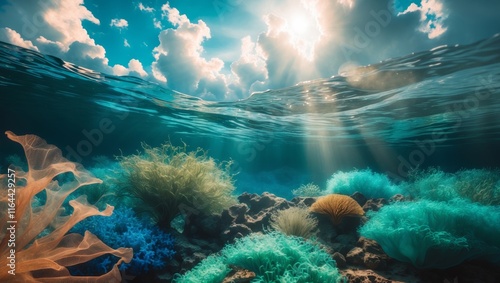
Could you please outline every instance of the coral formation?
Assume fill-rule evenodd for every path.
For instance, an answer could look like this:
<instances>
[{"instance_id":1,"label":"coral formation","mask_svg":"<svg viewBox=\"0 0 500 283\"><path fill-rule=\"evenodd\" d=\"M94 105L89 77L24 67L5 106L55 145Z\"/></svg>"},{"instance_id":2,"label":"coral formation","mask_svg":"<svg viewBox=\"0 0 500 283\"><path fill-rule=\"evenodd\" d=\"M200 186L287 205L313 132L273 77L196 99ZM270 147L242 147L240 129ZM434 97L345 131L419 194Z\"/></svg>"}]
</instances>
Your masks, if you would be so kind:
<instances>
[{"instance_id":1,"label":"coral formation","mask_svg":"<svg viewBox=\"0 0 500 283\"><path fill-rule=\"evenodd\" d=\"M436 168L428 168L430 169L412 171L408 182L404 184L407 191L415 198L434 200L441 201L446 201L460 198L487 205L500 205L500 170L473 169L462 170L453 174L444 172Z\"/></svg>"},{"instance_id":2,"label":"coral formation","mask_svg":"<svg viewBox=\"0 0 500 283\"><path fill-rule=\"evenodd\" d=\"M440 202L425 200L421 200L414 202L400 202L385 206L377 213L369 214L370 220L359 229L361 236L376 240L388 255L398 260L410 263L419 268L447 268L457 265L466 260L477 259L489 261L494 264L500 264L500 226L498 221L500 217L500 211L498 207L481 205L458 199L450 202Z\"/></svg>"},{"instance_id":3,"label":"coral formation","mask_svg":"<svg viewBox=\"0 0 500 283\"><path fill-rule=\"evenodd\" d=\"M327 186L323 194L339 194L350 195L359 192L368 198L389 198L397 194L405 194L406 192L399 186L392 183L386 175L374 172L369 169L362 170L358 170L347 172L339 171L332 175L330 179L327 182Z\"/></svg>"},{"instance_id":4,"label":"coral formation","mask_svg":"<svg viewBox=\"0 0 500 283\"><path fill-rule=\"evenodd\" d=\"M137 275L147 273L150 269L157 270L165 267L167 260L171 259L175 253L173 249L174 241L171 235L165 233L150 223L144 218L141 219L136 216L131 208L117 208L111 216L105 219L88 218L77 224L71 231L81 233L88 229L111 247L116 248L125 243L133 249L134 255L131 262L120 266L120 270L126 270L128 274ZM81 270L85 269L91 274L96 265L107 270L111 269L112 261L108 258L102 258L97 262L93 262L91 266L87 264L76 267L80 272L86 274Z\"/></svg>"},{"instance_id":5,"label":"coral formation","mask_svg":"<svg viewBox=\"0 0 500 283\"><path fill-rule=\"evenodd\" d=\"M95 207L87 203L84 195L69 202L73 210L72 215L62 215L61 206L70 193L82 186L100 182L100 180L93 177L78 164L66 160L57 147L48 144L42 139L33 135L18 136L8 130L7 137L23 146L28 163L29 170L25 172L21 169L15 169L15 182L12 175L0 175L0 208L2 212L0 219L0 281L5 282L120 282L121 277L117 266L123 262L130 262L133 250L126 248L113 249L107 246L91 233L87 232L83 235L73 233L66 234L74 225L87 217L97 215L108 216L112 214L113 207L108 205L104 211L100 211ZM76 277L71 275L66 267L87 261L105 254L112 254L120 258L111 271L103 275L92 277L88 276ZM52 180L57 176L66 173L71 173L74 177L72 181L61 184ZM32 206L34 196L45 191L46 198L44 203L36 207ZM46 228L50 228L50 232L46 236L38 237ZM15 229L14 241L12 235L7 233L13 225ZM6 213L7 207L16 208Z\"/></svg>"},{"instance_id":6,"label":"coral formation","mask_svg":"<svg viewBox=\"0 0 500 283\"><path fill-rule=\"evenodd\" d=\"M340 224L343 217L350 216L360 217L364 215L364 211L362 207L351 197L345 195L337 194L330 194L330 195L319 197L313 205L310 208L311 211L318 213L325 214L329 215L331 219L334 224Z\"/></svg>"},{"instance_id":7,"label":"coral formation","mask_svg":"<svg viewBox=\"0 0 500 283\"><path fill-rule=\"evenodd\" d=\"M189 272L176 278L175 283L192 282L214 282L214 275L210 274L206 279L200 271L205 270L210 270L214 265L216 270L229 271L223 268L223 264L232 266L236 266L254 272L257 277L251 282L309 282L313 283L340 282L344 282L344 278L339 273L334 261L329 254L317 246L298 237L287 236L280 233L274 232L269 234L253 234L240 239L234 244L225 246L219 256L222 260L211 257L207 260L202 262L195 268L193 273Z\"/></svg>"},{"instance_id":8,"label":"coral formation","mask_svg":"<svg viewBox=\"0 0 500 283\"><path fill-rule=\"evenodd\" d=\"M309 184L302 185L298 188L291 191L294 196L303 197L317 197L323 194L322 193L322 192L318 185L311 183L307 183Z\"/></svg>"}]
</instances>

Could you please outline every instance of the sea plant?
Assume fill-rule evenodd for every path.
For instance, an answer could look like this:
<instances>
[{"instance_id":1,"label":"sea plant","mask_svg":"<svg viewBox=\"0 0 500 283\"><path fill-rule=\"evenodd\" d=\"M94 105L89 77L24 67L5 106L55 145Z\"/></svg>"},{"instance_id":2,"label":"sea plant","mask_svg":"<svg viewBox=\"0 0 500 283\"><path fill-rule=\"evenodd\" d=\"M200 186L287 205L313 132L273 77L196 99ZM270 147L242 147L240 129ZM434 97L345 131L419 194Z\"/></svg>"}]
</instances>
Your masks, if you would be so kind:
<instances>
[{"instance_id":1,"label":"sea plant","mask_svg":"<svg viewBox=\"0 0 500 283\"><path fill-rule=\"evenodd\" d=\"M305 238L309 238L315 234L317 227L318 223L317 219L312 216L307 207L292 207L282 210L278 210L271 215L270 225L274 230L279 231L287 235L301 237Z\"/></svg>"},{"instance_id":2,"label":"sea plant","mask_svg":"<svg viewBox=\"0 0 500 283\"><path fill-rule=\"evenodd\" d=\"M475 259L488 261L494 264L500 264L500 209L496 206L490 206L482 205L461 199L455 199L448 202L424 200L409 202L399 202L384 206L377 212L368 213L369 221L359 229L360 234L365 237L377 241L388 255L400 261L410 263L419 268L448 268L459 264L467 260Z\"/></svg>"},{"instance_id":3,"label":"sea plant","mask_svg":"<svg viewBox=\"0 0 500 283\"><path fill-rule=\"evenodd\" d=\"M225 246L219 255L207 258L190 271L183 275L176 275L174 283L197 283L220 282L230 270L229 265L255 272L256 276L251 282L265 282L272 283L276 282L299 283L331 283L346 282L340 274L332 257L318 246L299 237L287 236L278 232L273 232L268 234L253 234L239 239L233 244ZM217 274L210 271L206 276L202 271L218 270Z\"/></svg>"},{"instance_id":4,"label":"sea plant","mask_svg":"<svg viewBox=\"0 0 500 283\"><path fill-rule=\"evenodd\" d=\"M352 198L348 196L339 194L331 194L329 195L320 197L311 205L310 210L317 213L324 214L329 216L334 225L340 224L344 217L361 217L364 215L364 211L362 207Z\"/></svg>"},{"instance_id":5,"label":"sea plant","mask_svg":"<svg viewBox=\"0 0 500 283\"><path fill-rule=\"evenodd\" d=\"M75 233L66 233L76 224L86 218L95 215L108 216L112 214L114 208L109 205L102 211L88 203L83 195L69 202L72 210L70 215L62 209L62 204L71 193L83 186L102 182L94 177L80 165L69 161L63 157L61 151L53 145L48 144L42 139L34 135L18 136L9 131L5 133L8 138L22 145L28 164L28 171L14 167L10 167L7 174L0 174L0 210L7 213L0 214L0 282L121 282L121 277L118 267L122 262L130 262L133 249L123 248L112 249L91 233L87 231L82 235ZM96 276L72 276L67 267L96 258L106 254L111 254L120 258L108 273ZM53 179L62 174L72 174L72 181L61 183ZM34 204L34 197L39 194L45 194L44 203Z\"/></svg>"},{"instance_id":6,"label":"sea plant","mask_svg":"<svg viewBox=\"0 0 500 283\"><path fill-rule=\"evenodd\" d=\"M128 194L138 200L137 208L151 214L158 223L163 226L168 226L174 217L182 212L211 214L219 212L237 202L232 194L234 190L232 176L229 171L231 162L216 163L214 159L208 157L207 152L200 148L195 151L187 152L186 146L173 146L170 142L157 147L153 147L143 144L144 153L120 157L119 160L124 172L121 185Z\"/></svg>"}]
</instances>

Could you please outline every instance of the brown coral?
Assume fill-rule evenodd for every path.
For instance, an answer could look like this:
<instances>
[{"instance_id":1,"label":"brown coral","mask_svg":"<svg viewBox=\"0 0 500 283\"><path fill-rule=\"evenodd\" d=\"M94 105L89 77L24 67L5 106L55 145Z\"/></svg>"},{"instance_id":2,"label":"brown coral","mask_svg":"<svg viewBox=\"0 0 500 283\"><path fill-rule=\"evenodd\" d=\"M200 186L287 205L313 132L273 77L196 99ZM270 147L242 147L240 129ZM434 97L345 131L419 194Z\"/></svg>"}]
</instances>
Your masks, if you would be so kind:
<instances>
[{"instance_id":1,"label":"brown coral","mask_svg":"<svg viewBox=\"0 0 500 283\"><path fill-rule=\"evenodd\" d=\"M56 147L48 144L42 139L33 135L18 136L10 132L6 132L8 138L23 145L29 168L28 172L24 172L20 169L9 169L9 174L0 175L0 282L121 282L121 277L117 266L122 262L130 262L133 250L124 248L112 249L99 240L96 236L88 232L83 236L76 234L66 234L75 224L89 216L98 215L108 216L112 214L114 208L108 205L104 211L100 211L95 207L87 203L84 196L69 202L73 209L72 215L63 216L61 207L65 199L75 190L82 186L101 182L78 164L69 161L63 157L60 150ZM66 267L85 262L105 254L112 254L121 258L110 272L100 276L86 276L76 277L71 275ZM64 173L73 173L74 180L61 185L53 178ZM34 206L33 199L37 194L45 191L46 199L44 205ZM50 234L37 239L38 235L48 227L52 229ZM16 233L10 233L11 229Z\"/></svg>"},{"instance_id":2,"label":"brown coral","mask_svg":"<svg viewBox=\"0 0 500 283\"><path fill-rule=\"evenodd\" d=\"M330 216L333 223L337 225L341 222L343 217L349 216L353 216L360 217L364 215L364 211L360 205L352 198L348 196L339 194L331 194L324 196L320 197L315 201L310 208L311 211L323 214L326 214Z\"/></svg>"}]
</instances>

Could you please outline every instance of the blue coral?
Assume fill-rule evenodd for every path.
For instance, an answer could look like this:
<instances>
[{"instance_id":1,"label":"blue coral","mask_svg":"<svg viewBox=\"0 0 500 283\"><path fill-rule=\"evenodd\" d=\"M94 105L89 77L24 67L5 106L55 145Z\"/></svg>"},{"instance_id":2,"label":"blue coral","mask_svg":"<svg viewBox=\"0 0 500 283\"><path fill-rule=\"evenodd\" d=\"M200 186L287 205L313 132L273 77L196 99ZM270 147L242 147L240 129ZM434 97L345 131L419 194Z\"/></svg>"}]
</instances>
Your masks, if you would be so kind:
<instances>
[{"instance_id":1,"label":"blue coral","mask_svg":"<svg viewBox=\"0 0 500 283\"><path fill-rule=\"evenodd\" d=\"M120 247L124 245L133 249L134 253L131 263L121 265L119 269L124 270L129 274L136 275L144 274L150 270L156 270L164 268L167 260L172 258L175 253L173 249L174 240L172 236L162 231L145 219L138 218L130 208L117 208L110 217L91 217L81 222L73 228L72 232L82 233L86 230L91 231L105 243L112 248ZM101 257L92 262L92 266L78 266L72 271L76 273L93 273L98 269L100 273L104 269L109 270L113 264L108 257Z\"/></svg>"}]
</instances>

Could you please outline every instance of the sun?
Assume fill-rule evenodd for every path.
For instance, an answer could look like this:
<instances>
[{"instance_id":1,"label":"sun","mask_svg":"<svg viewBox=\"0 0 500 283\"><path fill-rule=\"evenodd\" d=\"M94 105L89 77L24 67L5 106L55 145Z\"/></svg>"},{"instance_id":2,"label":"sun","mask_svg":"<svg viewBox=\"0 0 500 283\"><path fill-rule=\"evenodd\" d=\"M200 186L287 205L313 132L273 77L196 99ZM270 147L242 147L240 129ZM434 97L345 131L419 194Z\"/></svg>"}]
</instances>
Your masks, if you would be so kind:
<instances>
[{"instance_id":1,"label":"sun","mask_svg":"<svg viewBox=\"0 0 500 283\"><path fill-rule=\"evenodd\" d=\"M294 36L302 40L306 40L310 41L315 39L315 32L316 25L315 21L311 15L306 15L304 11L300 13L297 13L292 15L287 21L289 28L289 32Z\"/></svg>"},{"instance_id":2,"label":"sun","mask_svg":"<svg viewBox=\"0 0 500 283\"><path fill-rule=\"evenodd\" d=\"M297 6L291 11L287 11L281 15L286 21L286 32L290 34L290 39L295 46L307 59L312 60L314 56L314 47L321 37L321 32L317 15L312 7L306 7L303 5Z\"/></svg>"}]
</instances>

